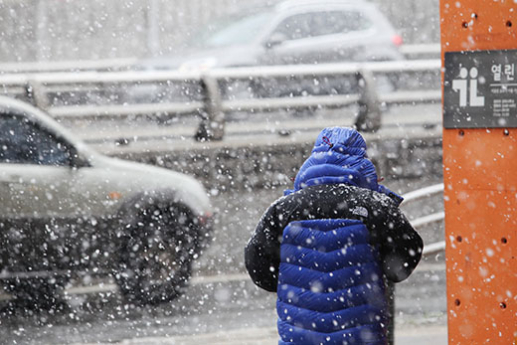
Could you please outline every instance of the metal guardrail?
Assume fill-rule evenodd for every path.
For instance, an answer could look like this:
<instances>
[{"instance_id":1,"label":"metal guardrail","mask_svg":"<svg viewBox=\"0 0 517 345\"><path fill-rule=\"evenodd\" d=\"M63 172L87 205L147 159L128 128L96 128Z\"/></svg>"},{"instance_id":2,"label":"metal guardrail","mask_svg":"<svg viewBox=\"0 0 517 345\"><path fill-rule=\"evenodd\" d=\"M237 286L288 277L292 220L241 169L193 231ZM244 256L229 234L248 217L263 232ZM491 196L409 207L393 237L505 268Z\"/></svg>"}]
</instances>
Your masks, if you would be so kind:
<instances>
[{"instance_id":1,"label":"metal guardrail","mask_svg":"<svg viewBox=\"0 0 517 345\"><path fill-rule=\"evenodd\" d=\"M446 244L445 241L441 241L426 246L423 251L423 256L425 257L437 254L445 251Z\"/></svg>"},{"instance_id":2,"label":"metal guardrail","mask_svg":"<svg viewBox=\"0 0 517 345\"><path fill-rule=\"evenodd\" d=\"M58 118L80 119L85 118L105 118L135 116L164 116L195 115L202 119L196 135L198 139L220 140L224 137L225 114L231 112L257 112L299 109L332 108L359 105L359 111L355 126L364 131L374 131L380 128L381 104L436 102L442 100L439 85L441 61L437 60L340 64L275 66L208 70L203 73L126 71L122 72L101 72L52 73L0 75L0 92L29 101ZM388 90L380 90L381 83L388 84Z\"/></svg>"},{"instance_id":3,"label":"metal guardrail","mask_svg":"<svg viewBox=\"0 0 517 345\"><path fill-rule=\"evenodd\" d=\"M444 188L444 183L435 185L419 189L408 193L403 196L404 200L402 205L405 205L411 202L432 196L443 192ZM439 212L419 218L411 222L412 225L415 229L435 223L441 222L444 220L445 214L444 212ZM425 246L423 252L424 257L436 254L445 251L445 241L441 241L436 243Z\"/></svg>"},{"instance_id":4,"label":"metal guardrail","mask_svg":"<svg viewBox=\"0 0 517 345\"><path fill-rule=\"evenodd\" d=\"M426 187L407 193L403 196L404 198L402 205L404 205L410 202L438 194L443 192L444 188L444 184L442 183Z\"/></svg>"},{"instance_id":5,"label":"metal guardrail","mask_svg":"<svg viewBox=\"0 0 517 345\"><path fill-rule=\"evenodd\" d=\"M4 74L21 73L45 73L68 72L91 71L106 71L129 70L134 70L140 59L136 57L128 57L126 58L90 60L76 60L54 61L18 62L14 62L0 63L0 75ZM440 44L405 44L400 47L400 51L407 59L430 58L438 58L440 54Z\"/></svg>"},{"instance_id":6,"label":"metal guardrail","mask_svg":"<svg viewBox=\"0 0 517 345\"><path fill-rule=\"evenodd\" d=\"M395 284L388 281L386 285L388 300L389 315L391 315L391 319L388 326L388 344L394 344L395 316ZM404 199L404 204L408 204L410 202L424 198L443 192L443 184L439 184L433 186L422 188L403 195ZM441 252L445 249L445 242L432 243L434 244L424 246L424 249L422 254L424 257ZM416 228L431 224L439 220L439 216L432 215L420 218L412 222L412 226Z\"/></svg>"},{"instance_id":7,"label":"metal guardrail","mask_svg":"<svg viewBox=\"0 0 517 345\"><path fill-rule=\"evenodd\" d=\"M135 57L128 58L111 59L95 60L88 60L52 61L22 62L0 63L0 74L23 73L38 73L84 71L104 71L127 70L131 69L139 60Z\"/></svg>"},{"instance_id":8,"label":"metal guardrail","mask_svg":"<svg viewBox=\"0 0 517 345\"><path fill-rule=\"evenodd\" d=\"M433 44L420 44L402 45L400 48L401 53L408 59L427 58L436 58L440 57L441 47L439 43Z\"/></svg>"}]
</instances>

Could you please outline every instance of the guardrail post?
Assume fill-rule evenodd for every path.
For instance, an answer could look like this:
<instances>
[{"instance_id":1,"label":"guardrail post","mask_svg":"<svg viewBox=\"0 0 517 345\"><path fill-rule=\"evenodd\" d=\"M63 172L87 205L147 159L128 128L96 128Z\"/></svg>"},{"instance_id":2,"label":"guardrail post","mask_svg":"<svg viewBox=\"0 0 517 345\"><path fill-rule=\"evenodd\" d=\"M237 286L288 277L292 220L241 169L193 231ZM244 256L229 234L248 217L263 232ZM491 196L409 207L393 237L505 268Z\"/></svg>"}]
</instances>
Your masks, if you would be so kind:
<instances>
[{"instance_id":1,"label":"guardrail post","mask_svg":"<svg viewBox=\"0 0 517 345\"><path fill-rule=\"evenodd\" d=\"M32 103L35 106L39 108L44 110L48 109L49 105L49 101L44 92L42 83L38 81L34 80L29 80L26 85L26 93L28 98Z\"/></svg>"},{"instance_id":2,"label":"guardrail post","mask_svg":"<svg viewBox=\"0 0 517 345\"><path fill-rule=\"evenodd\" d=\"M199 141L208 140L222 140L224 135L225 117L222 107L221 95L217 79L205 74L201 80L201 84L204 90L205 96L204 104L205 102L204 110L201 115L203 118L195 135L195 139Z\"/></svg>"},{"instance_id":3,"label":"guardrail post","mask_svg":"<svg viewBox=\"0 0 517 345\"><path fill-rule=\"evenodd\" d=\"M358 80L360 96L359 105L359 112L356 119L355 126L359 131L368 132L374 132L380 129L381 125L381 112L379 98L376 91L373 74L370 70L362 69L356 74L357 81Z\"/></svg>"}]
</instances>

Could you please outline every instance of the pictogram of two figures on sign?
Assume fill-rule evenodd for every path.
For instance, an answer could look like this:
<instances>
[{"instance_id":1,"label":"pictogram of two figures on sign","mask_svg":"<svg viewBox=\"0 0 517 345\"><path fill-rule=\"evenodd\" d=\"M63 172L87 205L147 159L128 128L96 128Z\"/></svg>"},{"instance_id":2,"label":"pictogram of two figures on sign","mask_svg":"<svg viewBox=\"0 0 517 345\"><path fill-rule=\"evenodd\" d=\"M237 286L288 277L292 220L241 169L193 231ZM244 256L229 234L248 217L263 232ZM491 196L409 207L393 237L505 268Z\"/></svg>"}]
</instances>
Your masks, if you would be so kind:
<instances>
[{"instance_id":1,"label":"pictogram of two figures on sign","mask_svg":"<svg viewBox=\"0 0 517 345\"><path fill-rule=\"evenodd\" d=\"M457 92L459 92L459 107L465 107L469 106L472 107L481 107L485 105L485 96L478 96L478 69L475 67L470 68L470 70L460 65L459 79L454 79L452 82L452 89Z\"/></svg>"}]
</instances>

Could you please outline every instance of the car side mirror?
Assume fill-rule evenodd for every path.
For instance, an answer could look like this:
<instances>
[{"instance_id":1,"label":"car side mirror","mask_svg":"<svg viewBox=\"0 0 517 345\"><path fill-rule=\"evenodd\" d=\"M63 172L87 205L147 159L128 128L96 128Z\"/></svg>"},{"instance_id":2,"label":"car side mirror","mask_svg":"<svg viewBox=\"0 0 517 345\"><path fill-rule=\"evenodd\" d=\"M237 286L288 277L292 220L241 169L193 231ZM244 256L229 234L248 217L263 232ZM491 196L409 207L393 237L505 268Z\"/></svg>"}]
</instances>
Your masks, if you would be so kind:
<instances>
[{"instance_id":1,"label":"car side mirror","mask_svg":"<svg viewBox=\"0 0 517 345\"><path fill-rule=\"evenodd\" d=\"M278 32L274 32L269 38L266 43L266 47L269 48L269 49L274 47L280 45L287 40L287 36L285 34Z\"/></svg>"},{"instance_id":2,"label":"car side mirror","mask_svg":"<svg viewBox=\"0 0 517 345\"><path fill-rule=\"evenodd\" d=\"M88 160L84 158L77 155L75 155L71 157L71 159L70 164L71 168L75 169L86 168L84 167L89 167L91 166L88 161Z\"/></svg>"}]
</instances>

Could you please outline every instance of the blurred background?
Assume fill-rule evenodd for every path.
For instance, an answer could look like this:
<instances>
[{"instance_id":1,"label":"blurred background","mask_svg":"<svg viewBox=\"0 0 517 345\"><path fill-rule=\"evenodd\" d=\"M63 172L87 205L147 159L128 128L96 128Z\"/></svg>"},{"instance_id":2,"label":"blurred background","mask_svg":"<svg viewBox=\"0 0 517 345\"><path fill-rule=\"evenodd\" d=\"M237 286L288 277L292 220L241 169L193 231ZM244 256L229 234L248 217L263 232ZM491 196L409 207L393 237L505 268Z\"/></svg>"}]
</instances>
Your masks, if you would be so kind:
<instances>
[{"instance_id":1,"label":"blurred background","mask_svg":"<svg viewBox=\"0 0 517 345\"><path fill-rule=\"evenodd\" d=\"M49 165L57 171L37 172L48 163L36 154L16 164L0 156L0 201L18 200L28 218L0 203L0 229L14 219L24 225L0 233L0 280L9 282L0 295L0 344L99 344L119 342L126 344L276 344L275 296L255 287L245 271L242 252L264 210L287 189L311 149L318 132L326 126L353 126L362 132L368 144L370 157L387 187L402 195L430 186L436 186L401 208L422 236L429 249L415 274L395 288L397 344L445 344L446 336L445 274L442 182L440 57L438 0L294 1L180 0L0 0L0 95L0 110L9 115L8 127L0 121L0 148L7 151L12 135L33 154L47 140L14 135L29 122L48 130L50 136L66 140L56 151L67 153ZM122 229L106 221L120 221L126 229L141 223L154 229L154 222L181 218L164 216L163 210L148 209L132 199L133 192L150 193L168 184L192 197L184 214L202 208L196 218L188 218L187 226L212 224L209 233L169 241L166 253L179 253L187 258L180 284L174 279L173 292L154 303L128 289L125 280L94 260L60 271L51 266L36 272L18 262L39 263L63 258L60 251L48 252L45 243L55 241L77 255L105 256L104 263L118 263L142 243L127 242L122 252L115 238L124 238L124 231L108 238L96 235ZM143 260L165 271L166 283L177 273L170 257L152 262L145 254ZM141 219L118 218L122 201L138 210ZM49 225L37 234L44 237L31 236L33 220ZM40 179L59 194L37 193ZM72 211L59 217L44 212L48 209ZM191 250L201 236L209 238L206 245ZM46 235L53 228L61 229L63 237ZM9 102L14 97L26 105ZM27 254L23 249L40 248ZM18 120L21 112L29 118Z\"/></svg>"},{"instance_id":2,"label":"blurred background","mask_svg":"<svg viewBox=\"0 0 517 345\"><path fill-rule=\"evenodd\" d=\"M1 40L0 61L11 62L104 59L168 55L179 50L192 34L219 18L238 13L256 6L272 5L281 1L270 1L252 0L244 2L233 0L177 0L173 1L161 0L108 1L98 0L85 1L69 0L1 0L0 5L2 16L0 23ZM397 1L383 0L373 0L398 31L406 44L439 43L439 2L435 0L401 0Z\"/></svg>"}]
</instances>

